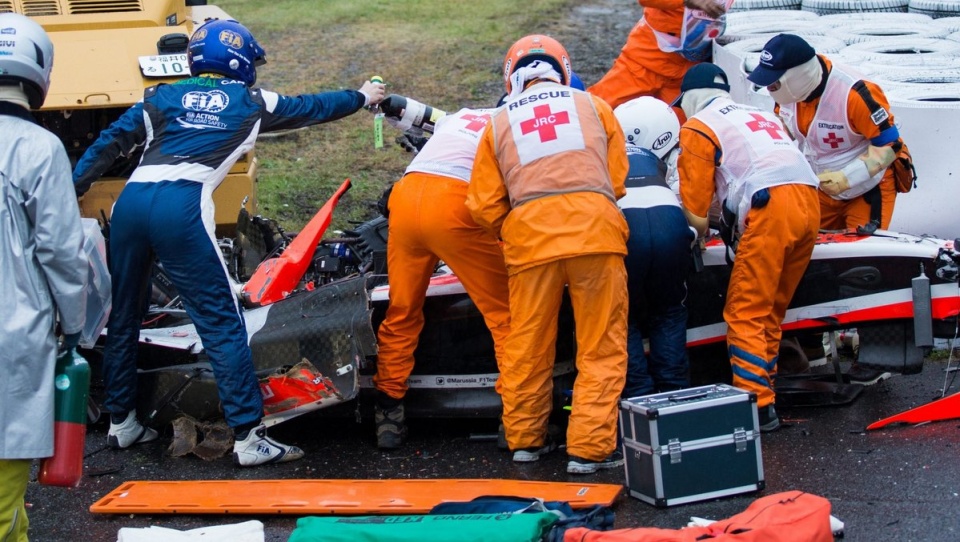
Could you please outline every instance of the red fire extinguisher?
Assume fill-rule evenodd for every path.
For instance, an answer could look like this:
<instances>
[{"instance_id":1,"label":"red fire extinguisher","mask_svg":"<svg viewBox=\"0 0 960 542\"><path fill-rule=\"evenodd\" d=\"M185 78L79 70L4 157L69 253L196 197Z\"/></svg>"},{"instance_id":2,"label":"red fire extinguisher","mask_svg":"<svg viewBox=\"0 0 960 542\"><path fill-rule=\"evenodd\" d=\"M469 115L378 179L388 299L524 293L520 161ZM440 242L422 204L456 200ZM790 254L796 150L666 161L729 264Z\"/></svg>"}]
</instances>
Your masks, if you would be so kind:
<instances>
[{"instance_id":1,"label":"red fire extinguisher","mask_svg":"<svg viewBox=\"0 0 960 542\"><path fill-rule=\"evenodd\" d=\"M82 475L87 411L87 401L90 383L90 367L86 360L72 348L60 354L56 362L55 379L55 412L54 453L52 457L44 459L41 464L38 479L41 484L54 486L75 487L79 484Z\"/></svg>"}]
</instances>

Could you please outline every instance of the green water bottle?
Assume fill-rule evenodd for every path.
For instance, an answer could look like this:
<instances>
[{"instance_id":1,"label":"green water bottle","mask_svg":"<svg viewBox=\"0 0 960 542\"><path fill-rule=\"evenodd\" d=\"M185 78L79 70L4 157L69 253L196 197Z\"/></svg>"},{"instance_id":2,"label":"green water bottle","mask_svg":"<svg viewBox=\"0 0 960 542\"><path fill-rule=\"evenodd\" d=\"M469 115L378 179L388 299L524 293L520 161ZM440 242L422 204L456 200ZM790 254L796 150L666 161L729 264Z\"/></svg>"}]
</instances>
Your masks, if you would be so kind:
<instances>
[{"instance_id":1,"label":"green water bottle","mask_svg":"<svg viewBox=\"0 0 960 542\"><path fill-rule=\"evenodd\" d=\"M384 147L383 140L383 121L384 115L378 105L372 105L367 108L374 113L374 145L376 149L381 149ZM383 83L382 77L378 76L373 76L369 81L376 83Z\"/></svg>"}]
</instances>

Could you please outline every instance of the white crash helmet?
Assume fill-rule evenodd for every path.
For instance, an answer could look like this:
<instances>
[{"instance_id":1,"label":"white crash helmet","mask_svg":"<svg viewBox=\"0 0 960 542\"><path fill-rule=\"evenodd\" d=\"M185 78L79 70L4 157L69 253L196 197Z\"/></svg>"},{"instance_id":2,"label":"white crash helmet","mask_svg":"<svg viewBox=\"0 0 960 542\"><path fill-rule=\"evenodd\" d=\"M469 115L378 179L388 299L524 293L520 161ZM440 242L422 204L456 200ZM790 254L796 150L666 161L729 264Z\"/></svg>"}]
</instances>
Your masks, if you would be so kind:
<instances>
[{"instance_id":1,"label":"white crash helmet","mask_svg":"<svg viewBox=\"0 0 960 542\"><path fill-rule=\"evenodd\" d=\"M49 86L54 54L53 45L46 32L38 23L23 15L15 13L0 13L0 84L21 83L32 109L40 109L45 99Z\"/></svg>"},{"instance_id":2,"label":"white crash helmet","mask_svg":"<svg viewBox=\"0 0 960 542\"><path fill-rule=\"evenodd\" d=\"M678 144L679 138L680 123L672 107L665 102L650 96L644 96L628 101L615 108L614 113L624 132L627 145L644 148L653 152L658 158L663 159Z\"/></svg>"}]
</instances>

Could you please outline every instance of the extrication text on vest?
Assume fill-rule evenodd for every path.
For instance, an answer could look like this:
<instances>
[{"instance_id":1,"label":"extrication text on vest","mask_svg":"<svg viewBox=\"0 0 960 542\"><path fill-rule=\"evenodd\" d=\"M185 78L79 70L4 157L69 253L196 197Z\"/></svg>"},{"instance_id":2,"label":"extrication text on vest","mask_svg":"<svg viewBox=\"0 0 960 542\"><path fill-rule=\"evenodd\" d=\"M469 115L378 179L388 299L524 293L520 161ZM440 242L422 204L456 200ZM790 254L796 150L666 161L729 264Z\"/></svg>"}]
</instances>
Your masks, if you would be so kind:
<instances>
[{"instance_id":1,"label":"extrication text on vest","mask_svg":"<svg viewBox=\"0 0 960 542\"><path fill-rule=\"evenodd\" d=\"M845 128L844 124L839 124L824 122L818 122L817 127L821 129L844 130Z\"/></svg>"},{"instance_id":2,"label":"extrication text on vest","mask_svg":"<svg viewBox=\"0 0 960 542\"><path fill-rule=\"evenodd\" d=\"M718 111L720 114L725 115L731 112L745 109L738 104L732 104L722 108Z\"/></svg>"}]
</instances>

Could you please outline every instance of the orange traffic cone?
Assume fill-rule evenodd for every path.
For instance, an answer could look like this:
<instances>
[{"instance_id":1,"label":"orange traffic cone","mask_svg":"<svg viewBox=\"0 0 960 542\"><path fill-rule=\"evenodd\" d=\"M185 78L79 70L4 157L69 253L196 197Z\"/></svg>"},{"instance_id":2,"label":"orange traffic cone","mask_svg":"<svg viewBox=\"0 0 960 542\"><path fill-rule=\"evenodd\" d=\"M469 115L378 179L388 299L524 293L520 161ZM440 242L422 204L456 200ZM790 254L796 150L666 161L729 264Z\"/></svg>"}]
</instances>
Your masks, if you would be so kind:
<instances>
[{"instance_id":1,"label":"orange traffic cone","mask_svg":"<svg viewBox=\"0 0 960 542\"><path fill-rule=\"evenodd\" d=\"M934 401L928 404L908 410L896 415L875 422L867 426L866 430L871 430L881 428L892 423L917 423L960 418L960 392Z\"/></svg>"}]
</instances>

